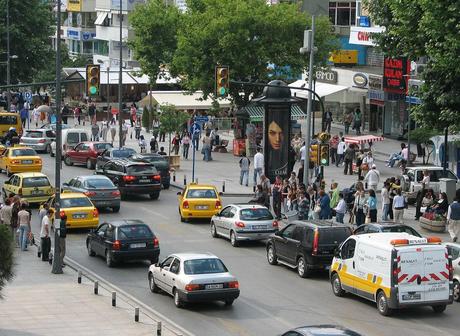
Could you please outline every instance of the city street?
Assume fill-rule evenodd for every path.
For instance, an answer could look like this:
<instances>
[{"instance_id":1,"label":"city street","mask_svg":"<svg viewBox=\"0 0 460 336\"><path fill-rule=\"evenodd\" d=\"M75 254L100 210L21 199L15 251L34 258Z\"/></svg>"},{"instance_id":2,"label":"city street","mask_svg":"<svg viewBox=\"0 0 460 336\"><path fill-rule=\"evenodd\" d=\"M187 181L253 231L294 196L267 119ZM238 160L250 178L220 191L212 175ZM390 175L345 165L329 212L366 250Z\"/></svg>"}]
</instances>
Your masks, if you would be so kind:
<instances>
[{"instance_id":1,"label":"city street","mask_svg":"<svg viewBox=\"0 0 460 336\"><path fill-rule=\"evenodd\" d=\"M447 308L445 313L437 315L428 307L400 311L390 318L379 315L373 303L353 296L338 298L333 295L326 273L319 273L309 279L301 279L296 272L283 266L270 266L266 260L264 243L243 244L240 248L233 248L227 240L211 238L208 222L181 223L178 214L177 189L173 188L169 190L163 190L158 201L152 201L146 197L141 196L122 202L120 214L104 213L100 215L100 222L117 218L138 218L147 222L160 239L161 259L174 252L193 251L209 251L220 257L240 282L241 295L230 308L220 303L191 305L184 309L176 309L171 297L161 294L154 294L149 291L147 279L148 263L131 263L108 269L103 258L89 258L85 247L86 231L70 232L67 237L67 256L101 276L153 308L196 335L276 335L290 328L302 325L331 323L346 326L365 335L400 335L403 329L405 335L457 335L460 306L457 302ZM91 174L85 167L63 166L62 178L65 182L73 176ZM44 160L43 171L54 182L54 159L42 154ZM248 199L224 197L224 205L234 202L244 202ZM331 167L326 169L326 176L336 176L339 168ZM32 225L35 233L39 233L36 217ZM389 175L384 168L382 175ZM5 175L1 174L1 179L5 180Z\"/></svg>"}]
</instances>

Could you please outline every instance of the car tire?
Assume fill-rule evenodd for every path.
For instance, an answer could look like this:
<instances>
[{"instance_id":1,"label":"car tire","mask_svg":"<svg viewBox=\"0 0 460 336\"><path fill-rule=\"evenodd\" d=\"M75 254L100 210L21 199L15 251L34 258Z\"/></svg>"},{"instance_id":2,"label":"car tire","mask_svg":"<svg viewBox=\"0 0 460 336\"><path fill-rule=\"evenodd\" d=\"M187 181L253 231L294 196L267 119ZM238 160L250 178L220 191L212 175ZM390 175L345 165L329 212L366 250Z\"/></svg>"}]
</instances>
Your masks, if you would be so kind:
<instances>
[{"instance_id":1,"label":"car tire","mask_svg":"<svg viewBox=\"0 0 460 336\"><path fill-rule=\"evenodd\" d=\"M388 300L384 292L383 291L379 291L377 294L377 298L376 302L377 308L380 314L384 316L389 316L392 314L392 310L388 305Z\"/></svg>"},{"instance_id":2,"label":"car tire","mask_svg":"<svg viewBox=\"0 0 460 336\"><path fill-rule=\"evenodd\" d=\"M267 260L270 265L277 265L278 263L278 262L275 249L273 245L272 244L269 244L268 248L267 246Z\"/></svg>"},{"instance_id":3,"label":"car tire","mask_svg":"<svg viewBox=\"0 0 460 336\"><path fill-rule=\"evenodd\" d=\"M310 275L311 271L309 271L304 257L303 258L302 256L298 258L297 263L297 271L298 275L302 278L306 278Z\"/></svg>"},{"instance_id":4,"label":"car tire","mask_svg":"<svg viewBox=\"0 0 460 336\"><path fill-rule=\"evenodd\" d=\"M51 145L49 144L47 145L46 145L45 149L45 153L50 154L52 149L51 150Z\"/></svg>"},{"instance_id":5,"label":"car tire","mask_svg":"<svg viewBox=\"0 0 460 336\"><path fill-rule=\"evenodd\" d=\"M149 283L149 287L151 292L154 293L159 293L160 289L156 284L154 278L153 274L151 273L149 273L148 277Z\"/></svg>"},{"instance_id":6,"label":"car tire","mask_svg":"<svg viewBox=\"0 0 460 336\"><path fill-rule=\"evenodd\" d=\"M91 246L91 242L89 241L88 240L87 247L88 256L93 257L97 254L93 251L93 250Z\"/></svg>"},{"instance_id":7,"label":"car tire","mask_svg":"<svg viewBox=\"0 0 460 336\"><path fill-rule=\"evenodd\" d=\"M236 235L233 230L232 232L231 230L230 235L230 242L233 247L237 247L239 246L239 242L236 238Z\"/></svg>"},{"instance_id":8,"label":"car tire","mask_svg":"<svg viewBox=\"0 0 460 336\"><path fill-rule=\"evenodd\" d=\"M118 213L120 210L120 206L114 206L113 208L112 206L112 210L114 213Z\"/></svg>"},{"instance_id":9,"label":"car tire","mask_svg":"<svg viewBox=\"0 0 460 336\"><path fill-rule=\"evenodd\" d=\"M335 272L332 276L331 282L332 290L335 296L339 297L343 297L344 296L346 292L344 291L342 287L340 278L338 274L336 273Z\"/></svg>"},{"instance_id":10,"label":"car tire","mask_svg":"<svg viewBox=\"0 0 460 336\"><path fill-rule=\"evenodd\" d=\"M460 302L460 282L456 280L454 280L453 287L453 297L454 301L459 302Z\"/></svg>"},{"instance_id":11,"label":"car tire","mask_svg":"<svg viewBox=\"0 0 460 336\"><path fill-rule=\"evenodd\" d=\"M115 263L111 254L110 251L106 251L105 256L106 263L109 268L114 267Z\"/></svg>"},{"instance_id":12,"label":"car tire","mask_svg":"<svg viewBox=\"0 0 460 336\"><path fill-rule=\"evenodd\" d=\"M152 200L157 200L159 198L160 194L160 192L156 192L149 194L149 195Z\"/></svg>"},{"instance_id":13,"label":"car tire","mask_svg":"<svg viewBox=\"0 0 460 336\"><path fill-rule=\"evenodd\" d=\"M170 183L166 183L168 184L163 184L163 188L165 189L169 189L170 187Z\"/></svg>"},{"instance_id":14,"label":"car tire","mask_svg":"<svg viewBox=\"0 0 460 336\"><path fill-rule=\"evenodd\" d=\"M214 222L211 222L211 236L214 238L218 238L218 236L216 228Z\"/></svg>"},{"instance_id":15,"label":"car tire","mask_svg":"<svg viewBox=\"0 0 460 336\"><path fill-rule=\"evenodd\" d=\"M179 298L179 293L177 289L174 289L173 291L174 303L177 308L181 308L185 305L184 304L180 297Z\"/></svg>"},{"instance_id":16,"label":"car tire","mask_svg":"<svg viewBox=\"0 0 460 336\"><path fill-rule=\"evenodd\" d=\"M72 166L73 164L73 163L70 157L69 156L65 156L64 159L64 163L68 166Z\"/></svg>"},{"instance_id":17,"label":"car tire","mask_svg":"<svg viewBox=\"0 0 460 336\"><path fill-rule=\"evenodd\" d=\"M91 159L87 159L86 164L87 169L93 170L94 168L94 164Z\"/></svg>"},{"instance_id":18,"label":"car tire","mask_svg":"<svg viewBox=\"0 0 460 336\"><path fill-rule=\"evenodd\" d=\"M443 313L446 309L446 305L434 305L436 306L432 306L433 311L437 314Z\"/></svg>"},{"instance_id":19,"label":"car tire","mask_svg":"<svg viewBox=\"0 0 460 336\"><path fill-rule=\"evenodd\" d=\"M231 306L233 304L234 300L232 299L228 300L225 300L224 302L225 306Z\"/></svg>"}]
</instances>

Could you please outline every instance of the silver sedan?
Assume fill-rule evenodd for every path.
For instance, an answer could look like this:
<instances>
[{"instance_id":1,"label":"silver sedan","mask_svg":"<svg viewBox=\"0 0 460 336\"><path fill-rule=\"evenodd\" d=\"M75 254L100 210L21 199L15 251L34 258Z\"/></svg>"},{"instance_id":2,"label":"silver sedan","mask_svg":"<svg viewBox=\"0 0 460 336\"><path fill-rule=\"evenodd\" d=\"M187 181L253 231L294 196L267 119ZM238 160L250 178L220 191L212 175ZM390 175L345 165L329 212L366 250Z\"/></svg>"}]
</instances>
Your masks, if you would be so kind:
<instances>
[{"instance_id":1,"label":"silver sedan","mask_svg":"<svg viewBox=\"0 0 460 336\"><path fill-rule=\"evenodd\" d=\"M54 131L50 129L37 129L33 130L26 130L20 140L20 145L22 145L33 148L37 151L43 151L49 153L51 152L51 144L53 140L54 142L56 136Z\"/></svg>"},{"instance_id":2,"label":"silver sedan","mask_svg":"<svg viewBox=\"0 0 460 336\"><path fill-rule=\"evenodd\" d=\"M169 256L159 264L151 265L148 272L149 288L153 293L157 293L161 290L174 297L174 302L177 308L183 307L186 302L199 302L222 301L227 305L232 305L234 300L240 295L239 284L236 278L230 274L223 262L216 256L209 253L178 253Z\"/></svg>"}]
</instances>

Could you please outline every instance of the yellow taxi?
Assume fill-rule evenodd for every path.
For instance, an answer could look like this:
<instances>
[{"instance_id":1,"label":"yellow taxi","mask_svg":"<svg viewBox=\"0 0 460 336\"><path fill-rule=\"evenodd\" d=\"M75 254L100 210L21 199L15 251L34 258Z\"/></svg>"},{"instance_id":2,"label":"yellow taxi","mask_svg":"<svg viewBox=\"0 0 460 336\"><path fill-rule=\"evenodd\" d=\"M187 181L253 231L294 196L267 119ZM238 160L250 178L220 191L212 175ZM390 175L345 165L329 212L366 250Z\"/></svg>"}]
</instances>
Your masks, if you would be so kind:
<instances>
[{"instance_id":1,"label":"yellow taxi","mask_svg":"<svg viewBox=\"0 0 460 336\"><path fill-rule=\"evenodd\" d=\"M178 192L179 212L182 222L192 218L210 218L221 210L222 206L220 195L215 186L201 184L189 183L182 192Z\"/></svg>"},{"instance_id":2,"label":"yellow taxi","mask_svg":"<svg viewBox=\"0 0 460 336\"><path fill-rule=\"evenodd\" d=\"M82 193L76 193L70 192L68 193L61 193L61 201L60 214L61 218L65 215L67 219L66 227L69 229L82 228L96 228L99 224L99 214L97 209L88 197ZM51 196L46 202L53 211L55 211L55 196ZM52 220L54 222L54 215Z\"/></svg>"},{"instance_id":3,"label":"yellow taxi","mask_svg":"<svg viewBox=\"0 0 460 336\"><path fill-rule=\"evenodd\" d=\"M0 154L0 170L4 170L9 177L12 173L28 172L41 172L42 168L42 160L35 151L35 150L29 147L21 146L12 147L4 148Z\"/></svg>"},{"instance_id":4,"label":"yellow taxi","mask_svg":"<svg viewBox=\"0 0 460 336\"><path fill-rule=\"evenodd\" d=\"M17 195L31 203L42 203L49 199L54 193L54 189L46 175L42 173L32 172L25 173L18 173L11 176L9 180L5 181L2 190L2 194L5 199L12 194Z\"/></svg>"}]
</instances>

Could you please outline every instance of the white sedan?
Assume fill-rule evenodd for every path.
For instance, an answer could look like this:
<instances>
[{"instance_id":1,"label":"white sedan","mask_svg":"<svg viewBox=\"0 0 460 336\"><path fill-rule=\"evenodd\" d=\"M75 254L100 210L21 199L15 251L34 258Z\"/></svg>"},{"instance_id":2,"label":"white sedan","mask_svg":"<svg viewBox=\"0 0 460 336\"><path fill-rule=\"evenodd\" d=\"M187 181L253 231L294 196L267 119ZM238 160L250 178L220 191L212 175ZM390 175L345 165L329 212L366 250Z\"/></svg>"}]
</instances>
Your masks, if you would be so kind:
<instances>
[{"instance_id":1,"label":"white sedan","mask_svg":"<svg viewBox=\"0 0 460 336\"><path fill-rule=\"evenodd\" d=\"M159 264L151 265L148 272L149 285L150 289L153 293L157 293L161 290L174 297L174 302L177 308L183 307L184 303L191 302L222 301L227 305L232 305L234 300L240 295L239 283L235 277L229 273L223 262L215 255L208 253L178 253L169 256Z\"/></svg>"}]
</instances>

